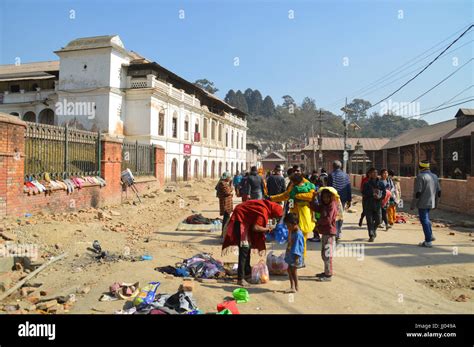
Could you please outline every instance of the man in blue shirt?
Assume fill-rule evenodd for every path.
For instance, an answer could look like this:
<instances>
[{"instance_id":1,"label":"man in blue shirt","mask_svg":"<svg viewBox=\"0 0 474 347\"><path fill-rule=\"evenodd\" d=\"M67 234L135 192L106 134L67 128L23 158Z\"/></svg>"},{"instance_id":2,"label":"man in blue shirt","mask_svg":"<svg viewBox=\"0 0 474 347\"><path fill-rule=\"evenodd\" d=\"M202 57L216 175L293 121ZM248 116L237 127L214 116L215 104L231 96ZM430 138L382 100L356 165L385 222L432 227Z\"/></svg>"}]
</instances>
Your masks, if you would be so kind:
<instances>
[{"instance_id":1,"label":"man in blue shirt","mask_svg":"<svg viewBox=\"0 0 474 347\"><path fill-rule=\"evenodd\" d=\"M234 175L232 183L236 191L236 193L238 196L240 195L238 189L239 191L241 180L242 182L242 176L237 169L235 176Z\"/></svg>"},{"instance_id":2,"label":"man in blue shirt","mask_svg":"<svg viewBox=\"0 0 474 347\"><path fill-rule=\"evenodd\" d=\"M348 174L342 170L342 164L339 160L333 161L333 172L328 176L328 180L327 185L332 187L336 189L340 197L343 207L348 208L351 206L351 201L352 197L350 180ZM342 231L342 224L344 221L340 220L336 222L337 233L336 236L336 243L340 238Z\"/></svg>"}]
</instances>

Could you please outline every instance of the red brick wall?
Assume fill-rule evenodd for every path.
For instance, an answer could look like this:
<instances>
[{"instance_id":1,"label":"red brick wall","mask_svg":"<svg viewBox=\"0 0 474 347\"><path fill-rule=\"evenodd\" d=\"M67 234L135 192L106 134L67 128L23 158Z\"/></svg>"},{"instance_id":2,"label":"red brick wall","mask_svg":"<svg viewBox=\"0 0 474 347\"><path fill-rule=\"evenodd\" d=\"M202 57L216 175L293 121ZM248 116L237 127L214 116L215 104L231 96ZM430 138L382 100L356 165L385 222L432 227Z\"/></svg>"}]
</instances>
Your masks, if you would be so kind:
<instances>
[{"instance_id":1,"label":"red brick wall","mask_svg":"<svg viewBox=\"0 0 474 347\"><path fill-rule=\"evenodd\" d=\"M125 196L122 187L120 179L122 154L121 145L121 140L104 136L101 140L101 175L107 182L106 187L94 186L86 186L69 194L65 191L61 190L33 195L29 195L23 192L24 168L25 123L16 117L0 113L0 217L7 216L18 216L28 213L36 213L41 211L58 213L72 211L76 209L116 204L120 203ZM139 179L136 186L140 192L148 189L158 189L164 185L164 149L157 145L155 152L156 177L148 177ZM129 191L127 196L131 197L135 194Z\"/></svg>"},{"instance_id":2,"label":"red brick wall","mask_svg":"<svg viewBox=\"0 0 474 347\"><path fill-rule=\"evenodd\" d=\"M440 179L442 194L439 205L440 208L446 210L474 215L474 177L468 177L468 180ZM411 202L413 195L414 182L415 178L413 177L400 177L400 184L402 195L402 199L407 203ZM351 175L351 182L354 190L359 190L362 177L361 175Z\"/></svg>"}]
</instances>

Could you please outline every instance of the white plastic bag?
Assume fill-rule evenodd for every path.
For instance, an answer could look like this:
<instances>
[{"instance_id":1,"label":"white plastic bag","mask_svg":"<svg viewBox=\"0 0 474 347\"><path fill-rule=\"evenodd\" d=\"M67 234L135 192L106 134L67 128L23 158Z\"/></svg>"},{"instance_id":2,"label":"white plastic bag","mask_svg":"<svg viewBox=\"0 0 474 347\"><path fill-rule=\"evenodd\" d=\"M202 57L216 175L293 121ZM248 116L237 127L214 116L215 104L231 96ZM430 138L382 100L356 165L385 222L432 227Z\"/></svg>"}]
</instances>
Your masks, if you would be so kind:
<instances>
[{"instance_id":1,"label":"white plastic bag","mask_svg":"<svg viewBox=\"0 0 474 347\"><path fill-rule=\"evenodd\" d=\"M288 264L284 261L285 256L285 252L284 252L278 256L274 255L272 250L270 251L267 256L267 261L266 261L269 272L272 275L285 275L287 274Z\"/></svg>"},{"instance_id":2,"label":"white plastic bag","mask_svg":"<svg viewBox=\"0 0 474 347\"><path fill-rule=\"evenodd\" d=\"M267 283L269 280L269 273L268 268L263 259L261 259L258 264L254 265L252 268L252 282L257 284L262 283Z\"/></svg>"}]
</instances>

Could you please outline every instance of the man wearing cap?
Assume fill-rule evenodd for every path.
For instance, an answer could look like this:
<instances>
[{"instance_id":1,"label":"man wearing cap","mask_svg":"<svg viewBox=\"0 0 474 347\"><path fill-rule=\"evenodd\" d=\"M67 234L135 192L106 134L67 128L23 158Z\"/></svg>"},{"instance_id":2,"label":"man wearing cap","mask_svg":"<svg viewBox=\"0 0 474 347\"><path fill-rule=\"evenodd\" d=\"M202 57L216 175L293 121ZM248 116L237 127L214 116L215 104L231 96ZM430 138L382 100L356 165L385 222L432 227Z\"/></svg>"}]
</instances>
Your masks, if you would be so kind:
<instances>
[{"instance_id":1,"label":"man wearing cap","mask_svg":"<svg viewBox=\"0 0 474 347\"><path fill-rule=\"evenodd\" d=\"M267 185L268 195L275 195L280 194L285 192L286 188L285 180L283 176L282 175L282 170L280 165L277 165L274 170L272 174L268 177L267 181Z\"/></svg>"},{"instance_id":2,"label":"man wearing cap","mask_svg":"<svg viewBox=\"0 0 474 347\"><path fill-rule=\"evenodd\" d=\"M438 177L430 171L430 163L427 161L421 161L419 164L419 169L420 171L415 180L414 185L414 198L412 202L411 209L418 208L419 217L425 237L425 241L420 242L418 246L432 248L432 243L435 239L433 236L431 223L429 215L431 209L437 208L438 199L441 195L441 189Z\"/></svg>"}]
</instances>

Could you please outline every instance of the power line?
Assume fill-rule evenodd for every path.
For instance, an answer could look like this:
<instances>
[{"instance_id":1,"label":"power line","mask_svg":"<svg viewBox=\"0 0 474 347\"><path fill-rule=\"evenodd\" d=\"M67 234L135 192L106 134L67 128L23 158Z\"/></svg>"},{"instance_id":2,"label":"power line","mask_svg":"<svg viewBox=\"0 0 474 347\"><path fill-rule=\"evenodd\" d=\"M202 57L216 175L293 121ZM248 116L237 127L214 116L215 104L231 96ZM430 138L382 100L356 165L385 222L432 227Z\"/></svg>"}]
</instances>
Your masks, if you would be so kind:
<instances>
[{"instance_id":1,"label":"power line","mask_svg":"<svg viewBox=\"0 0 474 347\"><path fill-rule=\"evenodd\" d=\"M439 49L411 64L402 70L398 71L406 65L417 59L419 57L424 55L436 47L447 41L452 37L463 30L466 26L465 24L464 26L443 40L439 42L430 48L419 54L415 57L411 59L406 62L385 75L352 93L350 95L355 95L361 92L374 85L379 84L378 82L382 83L384 79L388 78L388 76L392 75L396 72L400 72L405 70L409 67L415 64L420 61L422 61L443 48ZM331 106L344 100L344 98L341 98L329 104Z\"/></svg>"},{"instance_id":2,"label":"power line","mask_svg":"<svg viewBox=\"0 0 474 347\"><path fill-rule=\"evenodd\" d=\"M449 103L450 102L458 96L462 94L466 91L473 87L474 85L471 85L469 86L448 100L442 103L435 108L436 109L444 105Z\"/></svg>"},{"instance_id":3,"label":"power line","mask_svg":"<svg viewBox=\"0 0 474 347\"><path fill-rule=\"evenodd\" d=\"M471 101L474 101L474 98L472 98L466 101L461 102L454 104L453 105L438 109L433 110L423 113L422 113L418 116L423 116L428 114L440 111L446 109L454 107Z\"/></svg>"},{"instance_id":4,"label":"power line","mask_svg":"<svg viewBox=\"0 0 474 347\"><path fill-rule=\"evenodd\" d=\"M419 72L413 77L411 78L401 86L393 92L370 107L368 109L372 108L377 105L386 100L395 94L415 79L425 71L441 56L453 45L467 33L474 25L471 24L468 29L467 29L459 36L453 41L439 54L427 65Z\"/></svg>"},{"instance_id":5,"label":"power line","mask_svg":"<svg viewBox=\"0 0 474 347\"><path fill-rule=\"evenodd\" d=\"M370 91L368 91L360 95L359 94L359 98L373 93L379 91L384 88L396 82L405 78L405 77L410 75L420 70L423 67L417 67L417 68L395 79L380 87L376 85L375 85L367 90L373 89ZM459 47L452 51L449 52L452 53L473 42L474 40L472 40L468 42ZM441 58L442 59L449 56L446 55ZM401 72L407 69L404 69L399 72Z\"/></svg>"},{"instance_id":6,"label":"power line","mask_svg":"<svg viewBox=\"0 0 474 347\"><path fill-rule=\"evenodd\" d=\"M473 59L472 57L470 60L469 60L464 64L458 68L453 72L447 76L439 82L429 89L414 99L412 100L400 110L399 109L400 112L409 105L418 100L422 97L427 94L434 89L443 83L459 71L465 66L470 63Z\"/></svg>"}]
</instances>

